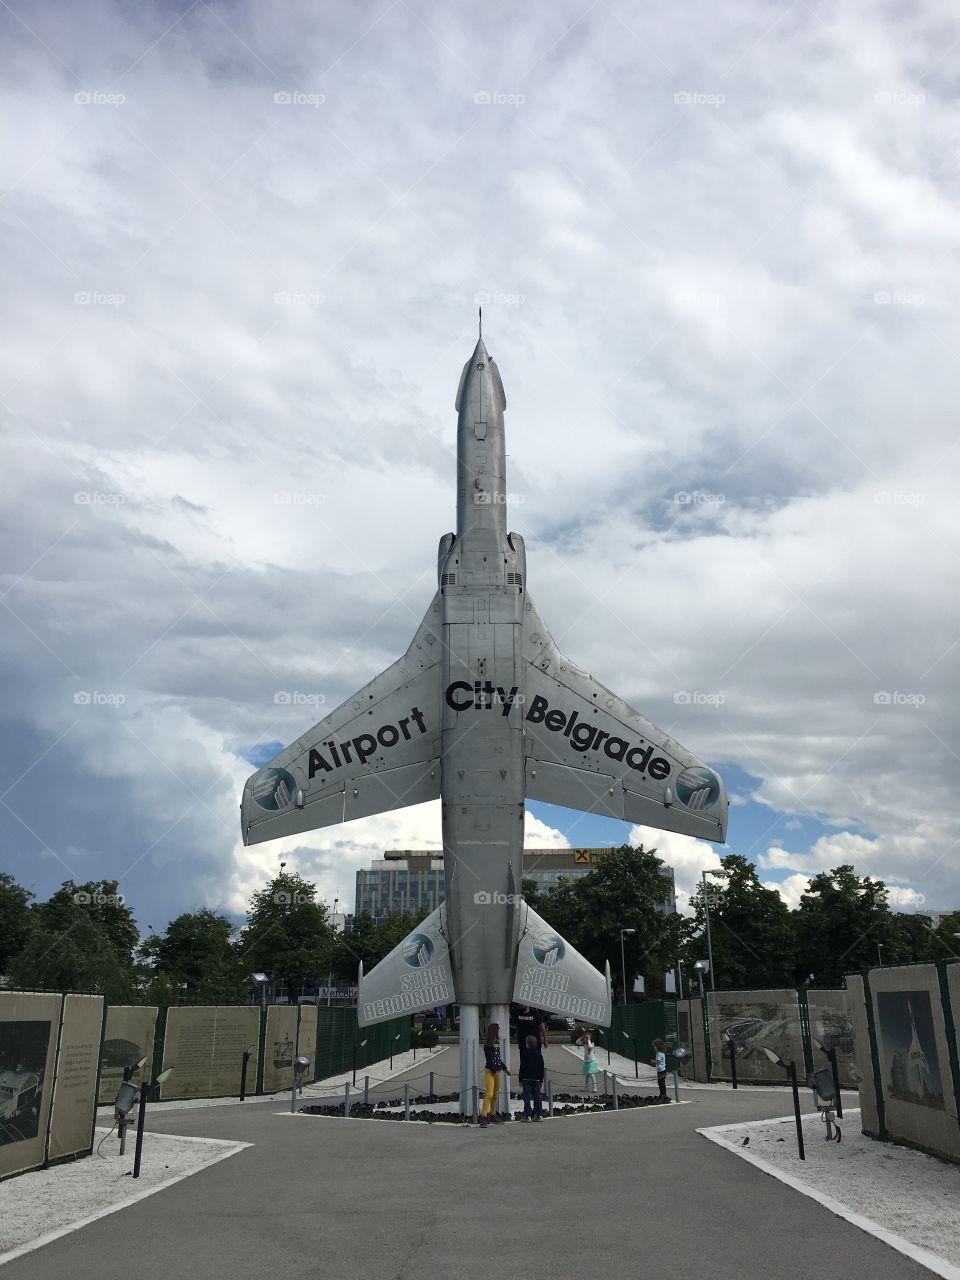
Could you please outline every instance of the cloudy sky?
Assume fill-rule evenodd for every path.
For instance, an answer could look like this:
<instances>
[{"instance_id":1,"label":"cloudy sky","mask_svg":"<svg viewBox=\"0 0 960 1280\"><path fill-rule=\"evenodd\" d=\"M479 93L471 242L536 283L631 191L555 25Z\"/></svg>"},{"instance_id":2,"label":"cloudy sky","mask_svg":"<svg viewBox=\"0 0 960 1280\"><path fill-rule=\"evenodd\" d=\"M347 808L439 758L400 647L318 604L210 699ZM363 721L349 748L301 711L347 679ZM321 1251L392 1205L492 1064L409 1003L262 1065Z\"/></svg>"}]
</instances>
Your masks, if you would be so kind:
<instances>
[{"instance_id":1,"label":"cloudy sky","mask_svg":"<svg viewBox=\"0 0 960 1280\"><path fill-rule=\"evenodd\" d=\"M957 547L958 200L960 32L949 4L702 2L671 8L572 0L530 10L495 1L479 11L417 0L44 5L15 0L0 9L4 55L0 409L4 430L2 867L45 896L65 878L116 877L144 928L202 904L237 913L281 858L351 904L355 870L387 847L439 847L439 807L433 804L246 851L239 840L238 800L246 775L404 651L435 590L436 540L454 524L455 389L484 298L484 336L506 383L510 526L526 536L530 593L564 651L725 775L733 799L728 850L746 854L795 903L810 874L846 862L893 885L903 907L960 905ZM527 838L537 844L648 842L674 864L682 891L719 858L713 846L533 804Z\"/></svg>"}]
</instances>

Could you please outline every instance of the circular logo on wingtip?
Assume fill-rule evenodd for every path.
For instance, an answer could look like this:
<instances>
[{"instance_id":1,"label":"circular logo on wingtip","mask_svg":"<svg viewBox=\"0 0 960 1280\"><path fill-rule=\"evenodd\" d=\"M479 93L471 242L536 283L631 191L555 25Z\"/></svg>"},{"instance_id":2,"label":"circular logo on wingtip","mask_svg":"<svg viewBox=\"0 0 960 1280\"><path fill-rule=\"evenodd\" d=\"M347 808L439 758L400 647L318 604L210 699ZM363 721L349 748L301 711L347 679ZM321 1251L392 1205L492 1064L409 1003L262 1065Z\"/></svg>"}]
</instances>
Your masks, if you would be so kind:
<instances>
[{"instance_id":1,"label":"circular logo on wingtip","mask_svg":"<svg viewBox=\"0 0 960 1280\"><path fill-rule=\"evenodd\" d=\"M555 934L547 934L536 940L533 945L533 955L537 962L545 967L550 967L556 965L563 959L565 952L565 945L561 937Z\"/></svg>"},{"instance_id":2,"label":"circular logo on wingtip","mask_svg":"<svg viewBox=\"0 0 960 1280\"><path fill-rule=\"evenodd\" d=\"M297 789L296 781L290 773L280 768L272 768L262 771L254 783L253 794L254 799L261 808L271 811L281 811L290 807L294 802Z\"/></svg>"},{"instance_id":3,"label":"circular logo on wingtip","mask_svg":"<svg viewBox=\"0 0 960 1280\"><path fill-rule=\"evenodd\" d=\"M401 954L404 962L411 967L422 968L430 964L434 954L434 943L428 936L421 933L413 933L402 943Z\"/></svg>"},{"instance_id":4,"label":"circular logo on wingtip","mask_svg":"<svg viewBox=\"0 0 960 1280\"><path fill-rule=\"evenodd\" d=\"M710 770L702 767L691 767L683 770L677 779L676 785L677 797L690 810L702 810L712 807L720 797L721 790L719 780Z\"/></svg>"}]
</instances>

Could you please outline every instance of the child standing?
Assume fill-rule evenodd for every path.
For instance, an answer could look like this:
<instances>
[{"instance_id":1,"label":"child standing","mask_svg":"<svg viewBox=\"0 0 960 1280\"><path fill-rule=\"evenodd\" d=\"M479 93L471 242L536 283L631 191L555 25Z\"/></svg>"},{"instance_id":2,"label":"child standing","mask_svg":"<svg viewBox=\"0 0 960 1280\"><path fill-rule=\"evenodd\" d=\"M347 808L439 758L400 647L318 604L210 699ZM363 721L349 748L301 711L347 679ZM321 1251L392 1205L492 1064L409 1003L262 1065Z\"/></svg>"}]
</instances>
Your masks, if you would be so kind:
<instances>
[{"instance_id":1,"label":"child standing","mask_svg":"<svg viewBox=\"0 0 960 1280\"><path fill-rule=\"evenodd\" d=\"M531 1120L531 1104L533 1113L532 1118L535 1122L542 1119L542 1104L541 1089L545 1074L544 1060L535 1035L529 1034L526 1038L525 1048L521 1051L519 1078L522 1086L524 1106L523 1121L527 1122Z\"/></svg>"},{"instance_id":2,"label":"child standing","mask_svg":"<svg viewBox=\"0 0 960 1280\"><path fill-rule=\"evenodd\" d=\"M485 1090L478 1127L486 1128L491 1117L494 1123L501 1123L501 1118L495 1113L496 1101L499 1092L500 1072L511 1074L503 1062L500 1049L500 1027L498 1022L491 1022L488 1027L484 1044L485 1066Z\"/></svg>"},{"instance_id":3,"label":"child standing","mask_svg":"<svg viewBox=\"0 0 960 1280\"><path fill-rule=\"evenodd\" d=\"M665 1050L665 1041L656 1038L652 1043L655 1053L653 1064L656 1069L659 1094L661 1099L667 1099L666 1082L667 1072Z\"/></svg>"},{"instance_id":4,"label":"child standing","mask_svg":"<svg viewBox=\"0 0 960 1280\"><path fill-rule=\"evenodd\" d=\"M582 1069L585 1079L586 1087L588 1092L597 1093L596 1077L598 1069L594 1044L588 1032L584 1032L578 1042L583 1051Z\"/></svg>"}]
</instances>

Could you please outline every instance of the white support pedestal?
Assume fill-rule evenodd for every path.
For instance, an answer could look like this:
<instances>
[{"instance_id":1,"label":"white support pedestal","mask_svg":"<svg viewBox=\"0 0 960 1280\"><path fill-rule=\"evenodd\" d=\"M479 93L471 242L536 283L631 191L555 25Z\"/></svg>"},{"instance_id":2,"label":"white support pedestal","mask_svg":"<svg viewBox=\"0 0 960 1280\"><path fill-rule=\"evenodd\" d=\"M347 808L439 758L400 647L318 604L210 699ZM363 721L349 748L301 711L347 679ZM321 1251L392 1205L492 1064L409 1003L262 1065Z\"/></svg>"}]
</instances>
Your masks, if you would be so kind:
<instances>
[{"instance_id":1,"label":"white support pedestal","mask_svg":"<svg viewBox=\"0 0 960 1280\"><path fill-rule=\"evenodd\" d=\"M459 1051L460 1081L460 1110L462 1114L476 1119L479 1112L479 1100L474 1090L480 1080L481 1051L480 1046L480 1006L460 1004Z\"/></svg>"}]
</instances>

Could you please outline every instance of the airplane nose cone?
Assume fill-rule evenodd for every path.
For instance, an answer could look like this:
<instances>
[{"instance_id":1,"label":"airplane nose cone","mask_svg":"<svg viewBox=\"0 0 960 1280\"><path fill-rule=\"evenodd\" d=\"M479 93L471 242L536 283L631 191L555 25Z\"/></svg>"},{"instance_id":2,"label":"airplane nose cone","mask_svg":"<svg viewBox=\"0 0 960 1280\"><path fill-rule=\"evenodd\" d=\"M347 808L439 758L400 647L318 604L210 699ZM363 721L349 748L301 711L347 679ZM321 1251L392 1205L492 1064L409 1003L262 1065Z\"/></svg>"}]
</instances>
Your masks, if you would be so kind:
<instances>
[{"instance_id":1,"label":"airplane nose cone","mask_svg":"<svg viewBox=\"0 0 960 1280\"><path fill-rule=\"evenodd\" d=\"M459 413L468 387L482 385L490 389L485 394L504 411L507 406L497 365L490 356L481 337L478 341L471 357L466 363L462 372L456 400L456 409Z\"/></svg>"}]
</instances>

